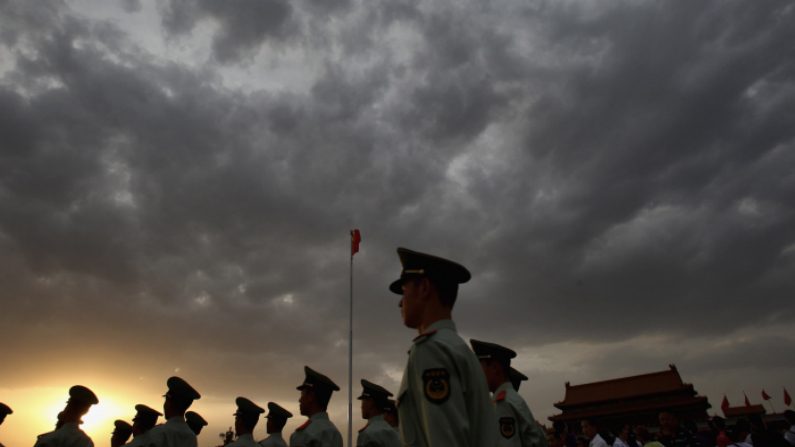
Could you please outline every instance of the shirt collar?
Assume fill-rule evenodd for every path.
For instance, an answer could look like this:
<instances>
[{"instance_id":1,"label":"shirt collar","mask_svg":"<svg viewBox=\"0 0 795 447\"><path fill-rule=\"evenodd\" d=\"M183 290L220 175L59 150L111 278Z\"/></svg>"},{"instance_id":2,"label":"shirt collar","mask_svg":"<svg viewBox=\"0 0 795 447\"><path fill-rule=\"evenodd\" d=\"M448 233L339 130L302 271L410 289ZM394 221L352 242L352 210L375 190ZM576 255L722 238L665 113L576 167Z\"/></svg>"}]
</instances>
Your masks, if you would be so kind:
<instances>
[{"instance_id":1,"label":"shirt collar","mask_svg":"<svg viewBox=\"0 0 795 447\"><path fill-rule=\"evenodd\" d=\"M456 332L456 326L453 320L447 319L442 319L444 320L439 320L435 322L426 328L425 332L430 332L430 331L447 329Z\"/></svg>"},{"instance_id":2,"label":"shirt collar","mask_svg":"<svg viewBox=\"0 0 795 447\"><path fill-rule=\"evenodd\" d=\"M502 391L509 392L509 390L513 390L513 386L511 382L507 381L503 383L495 390L494 395L496 395L500 392Z\"/></svg>"},{"instance_id":3,"label":"shirt collar","mask_svg":"<svg viewBox=\"0 0 795 447\"><path fill-rule=\"evenodd\" d=\"M325 420L329 420L329 417L326 411L321 411L319 412L314 414L308 419L312 420L316 420L320 419Z\"/></svg>"}]
</instances>

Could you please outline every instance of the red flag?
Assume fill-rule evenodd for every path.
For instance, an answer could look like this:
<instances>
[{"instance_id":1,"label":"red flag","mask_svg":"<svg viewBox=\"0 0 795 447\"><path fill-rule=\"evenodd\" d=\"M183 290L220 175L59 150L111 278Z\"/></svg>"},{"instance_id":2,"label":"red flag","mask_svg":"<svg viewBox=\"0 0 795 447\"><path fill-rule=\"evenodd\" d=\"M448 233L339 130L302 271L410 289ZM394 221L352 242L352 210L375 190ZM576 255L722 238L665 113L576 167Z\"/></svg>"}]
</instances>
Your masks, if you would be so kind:
<instances>
[{"instance_id":1,"label":"red flag","mask_svg":"<svg viewBox=\"0 0 795 447\"><path fill-rule=\"evenodd\" d=\"M786 389L785 387L784 390L784 403L788 406L790 406L792 402L792 400L789 394Z\"/></svg>"},{"instance_id":2,"label":"red flag","mask_svg":"<svg viewBox=\"0 0 795 447\"><path fill-rule=\"evenodd\" d=\"M361 241L361 237L359 229L354 229L350 231L351 237L351 257L359 251L359 245Z\"/></svg>"},{"instance_id":3,"label":"red flag","mask_svg":"<svg viewBox=\"0 0 795 447\"><path fill-rule=\"evenodd\" d=\"M721 408L724 413L730 408L730 404L725 394L724 396L721 404Z\"/></svg>"},{"instance_id":4,"label":"red flag","mask_svg":"<svg viewBox=\"0 0 795 447\"><path fill-rule=\"evenodd\" d=\"M746 407L750 407L751 405L749 400L747 396L747 394L746 396L744 392L745 400L745 405Z\"/></svg>"},{"instance_id":5,"label":"red flag","mask_svg":"<svg viewBox=\"0 0 795 447\"><path fill-rule=\"evenodd\" d=\"M720 409L723 410L723 413L726 414L726 410L730 409L729 408L729 397L728 399L724 393L723 398L723 402L720 403Z\"/></svg>"},{"instance_id":6,"label":"red flag","mask_svg":"<svg viewBox=\"0 0 795 447\"><path fill-rule=\"evenodd\" d=\"M765 399L766 401L771 399L771 397L766 393L764 389L762 389L761 394L761 395L764 401Z\"/></svg>"}]
</instances>

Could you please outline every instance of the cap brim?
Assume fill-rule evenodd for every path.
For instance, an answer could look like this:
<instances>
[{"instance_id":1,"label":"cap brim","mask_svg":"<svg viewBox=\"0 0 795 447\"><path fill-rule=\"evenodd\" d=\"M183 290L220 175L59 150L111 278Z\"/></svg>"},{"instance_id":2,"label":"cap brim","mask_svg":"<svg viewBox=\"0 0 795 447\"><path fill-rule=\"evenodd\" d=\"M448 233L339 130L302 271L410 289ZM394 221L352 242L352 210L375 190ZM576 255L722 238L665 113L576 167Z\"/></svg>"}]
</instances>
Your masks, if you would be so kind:
<instances>
[{"instance_id":1,"label":"cap brim","mask_svg":"<svg viewBox=\"0 0 795 447\"><path fill-rule=\"evenodd\" d=\"M403 281L401 277L390 284L389 289L392 292L396 294L401 295L403 294L402 285Z\"/></svg>"}]
</instances>

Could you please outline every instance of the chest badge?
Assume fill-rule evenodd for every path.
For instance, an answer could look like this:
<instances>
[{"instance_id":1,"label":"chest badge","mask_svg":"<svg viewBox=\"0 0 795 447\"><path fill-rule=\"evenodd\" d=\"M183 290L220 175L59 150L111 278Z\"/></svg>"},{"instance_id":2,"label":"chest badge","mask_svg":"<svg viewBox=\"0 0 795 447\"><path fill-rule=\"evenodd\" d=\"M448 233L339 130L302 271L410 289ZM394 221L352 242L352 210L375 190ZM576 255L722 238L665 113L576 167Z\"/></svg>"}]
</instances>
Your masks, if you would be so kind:
<instances>
[{"instance_id":1,"label":"chest badge","mask_svg":"<svg viewBox=\"0 0 795 447\"><path fill-rule=\"evenodd\" d=\"M508 439L515 435L516 428L515 419L511 417L503 417L499 419L500 434L505 438Z\"/></svg>"},{"instance_id":2,"label":"chest badge","mask_svg":"<svg viewBox=\"0 0 795 447\"><path fill-rule=\"evenodd\" d=\"M425 397L431 402L437 404L444 403L448 398L450 394L450 380L448 371L443 368L437 368L433 369L428 369L424 371L422 376L423 380Z\"/></svg>"}]
</instances>

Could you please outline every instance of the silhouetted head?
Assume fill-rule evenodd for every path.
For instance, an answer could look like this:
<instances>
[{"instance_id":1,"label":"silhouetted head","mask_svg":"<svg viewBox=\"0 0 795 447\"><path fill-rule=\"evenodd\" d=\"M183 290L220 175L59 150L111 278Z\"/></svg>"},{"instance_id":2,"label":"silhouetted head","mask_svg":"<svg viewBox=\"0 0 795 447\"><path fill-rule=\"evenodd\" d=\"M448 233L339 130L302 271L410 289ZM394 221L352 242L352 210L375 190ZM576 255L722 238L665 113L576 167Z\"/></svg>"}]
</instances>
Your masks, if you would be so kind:
<instances>
[{"instance_id":1,"label":"silhouetted head","mask_svg":"<svg viewBox=\"0 0 795 447\"><path fill-rule=\"evenodd\" d=\"M125 421L121 420L116 420L114 423L114 430L111 436L111 447L119 447L127 443L132 433L132 426Z\"/></svg>"},{"instance_id":2,"label":"silhouetted head","mask_svg":"<svg viewBox=\"0 0 795 447\"><path fill-rule=\"evenodd\" d=\"M1 402L0 403L0 424L1 424L5 421L6 416L13 413L13 410L7 405Z\"/></svg>"},{"instance_id":3,"label":"silhouetted head","mask_svg":"<svg viewBox=\"0 0 795 447\"><path fill-rule=\"evenodd\" d=\"M156 425L158 418L163 415L157 410L142 404L135 405L136 414L133 419L132 432L134 436L137 436L148 431Z\"/></svg>"},{"instance_id":4,"label":"silhouetted head","mask_svg":"<svg viewBox=\"0 0 795 447\"><path fill-rule=\"evenodd\" d=\"M184 379L174 376L167 380L168 391L164 395L165 399L164 406L164 411L166 419L177 416L183 416L194 400L200 399L201 395L190 385Z\"/></svg>"},{"instance_id":5,"label":"silhouetted head","mask_svg":"<svg viewBox=\"0 0 795 447\"><path fill-rule=\"evenodd\" d=\"M293 414L279 405L273 402L268 402L268 410L266 430L268 434L279 433L281 432L286 424L287 420L293 416Z\"/></svg>"},{"instance_id":6,"label":"silhouetted head","mask_svg":"<svg viewBox=\"0 0 795 447\"><path fill-rule=\"evenodd\" d=\"M363 419L369 419L375 416L383 414L388 401L393 394L381 386L361 378L362 392L358 399L361 400L361 409Z\"/></svg>"},{"instance_id":7,"label":"silhouetted head","mask_svg":"<svg viewBox=\"0 0 795 447\"><path fill-rule=\"evenodd\" d=\"M305 366L305 379L303 383L296 388L301 391L299 402L301 414L309 416L327 409L332 393L340 389L331 379L324 375Z\"/></svg>"},{"instance_id":8,"label":"silhouetted head","mask_svg":"<svg viewBox=\"0 0 795 447\"><path fill-rule=\"evenodd\" d=\"M489 390L493 392L504 383L509 380L510 361L517 355L514 351L506 347L493 343L471 339L470 343L475 354L479 360L486 379Z\"/></svg>"},{"instance_id":9,"label":"silhouetted head","mask_svg":"<svg viewBox=\"0 0 795 447\"><path fill-rule=\"evenodd\" d=\"M201 432L203 428L209 424L202 416L197 413L193 411L187 411L185 414L185 418L186 422L193 432L198 436Z\"/></svg>"},{"instance_id":10,"label":"silhouetted head","mask_svg":"<svg viewBox=\"0 0 795 447\"><path fill-rule=\"evenodd\" d=\"M81 417L87 413L91 406L98 403L98 397L88 388L81 385L75 385L69 389L69 398L64 409L59 415L59 422L64 423L80 423Z\"/></svg>"},{"instance_id":11,"label":"silhouetted head","mask_svg":"<svg viewBox=\"0 0 795 447\"><path fill-rule=\"evenodd\" d=\"M424 318L427 306L434 305L428 302L435 300L437 304L448 311L452 309L456 301L459 284L467 282L472 276L466 268L455 262L435 256L400 247L396 249L402 265L401 277L390 284L389 291L402 296L400 303L401 313L405 326L412 328L419 328L425 323Z\"/></svg>"},{"instance_id":12,"label":"silhouetted head","mask_svg":"<svg viewBox=\"0 0 795 447\"><path fill-rule=\"evenodd\" d=\"M235 430L238 436L246 434L252 433L259 419L260 415L266 411L254 403L250 400L244 397L237 397L236 399L237 411L233 414L235 417Z\"/></svg>"}]
</instances>

